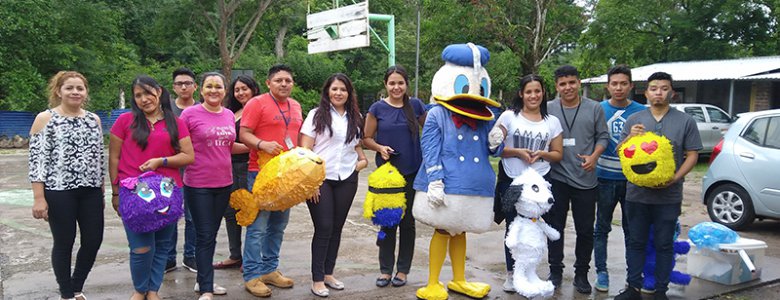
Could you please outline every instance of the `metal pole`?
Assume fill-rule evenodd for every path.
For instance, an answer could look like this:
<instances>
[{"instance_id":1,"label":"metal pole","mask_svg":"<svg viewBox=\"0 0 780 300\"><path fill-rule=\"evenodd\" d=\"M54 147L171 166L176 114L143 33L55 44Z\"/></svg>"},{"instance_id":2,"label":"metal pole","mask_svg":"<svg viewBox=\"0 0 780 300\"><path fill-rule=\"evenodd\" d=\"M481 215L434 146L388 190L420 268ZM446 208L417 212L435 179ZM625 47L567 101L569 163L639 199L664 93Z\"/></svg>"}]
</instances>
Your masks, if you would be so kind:
<instances>
[{"instance_id":1,"label":"metal pole","mask_svg":"<svg viewBox=\"0 0 780 300\"><path fill-rule=\"evenodd\" d=\"M388 62L389 66L391 66L395 65L395 57L396 53L395 48L395 27L394 16L391 16L391 17L388 24L388 43L389 51Z\"/></svg>"},{"instance_id":2,"label":"metal pole","mask_svg":"<svg viewBox=\"0 0 780 300\"><path fill-rule=\"evenodd\" d=\"M392 66L395 65L395 24L393 15L369 14L369 21L384 21L388 22L388 39L386 47L388 51L388 66ZM372 32L377 36L381 44L383 42L372 28Z\"/></svg>"},{"instance_id":3,"label":"metal pole","mask_svg":"<svg viewBox=\"0 0 780 300\"><path fill-rule=\"evenodd\" d=\"M421 3L420 5L421 0L417 0L417 16L416 39L416 50L415 73L415 85L414 94L415 98L419 98L418 94L419 90L419 70L420 48L420 20L421 14L420 9Z\"/></svg>"}]
</instances>

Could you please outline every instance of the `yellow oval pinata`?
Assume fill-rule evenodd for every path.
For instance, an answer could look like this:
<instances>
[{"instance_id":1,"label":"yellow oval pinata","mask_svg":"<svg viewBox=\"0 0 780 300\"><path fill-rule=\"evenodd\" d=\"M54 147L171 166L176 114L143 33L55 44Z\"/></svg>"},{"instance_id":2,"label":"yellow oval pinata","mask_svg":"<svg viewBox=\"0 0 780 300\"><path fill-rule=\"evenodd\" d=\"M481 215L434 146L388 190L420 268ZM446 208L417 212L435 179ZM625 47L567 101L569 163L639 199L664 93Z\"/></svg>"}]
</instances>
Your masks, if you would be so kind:
<instances>
[{"instance_id":1,"label":"yellow oval pinata","mask_svg":"<svg viewBox=\"0 0 780 300\"><path fill-rule=\"evenodd\" d=\"M628 181L636 185L646 187L655 187L660 186L668 182L673 178L675 171L675 164L671 142L666 137L658 135L652 132L646 132L644 134L632 137L623 143L618 151L623 172Z\"/></svg>"},{"instance_id":2,"label":"yellow oval pinata","mask_svg":"<svg viewBox=\"0 0 780 300\"><path fill-rule=\"evenodd\" d=\"M273 211L281 211L292 207L314 196L325 179L325 163L317 154L306 148L298 147L282 153L266 162L256 177L251 194L245 190L234 191L231 195L230 205L239 211L236 216L238 223L243 226L253 223L258 210Z\"/></svg>"}]
</instances>

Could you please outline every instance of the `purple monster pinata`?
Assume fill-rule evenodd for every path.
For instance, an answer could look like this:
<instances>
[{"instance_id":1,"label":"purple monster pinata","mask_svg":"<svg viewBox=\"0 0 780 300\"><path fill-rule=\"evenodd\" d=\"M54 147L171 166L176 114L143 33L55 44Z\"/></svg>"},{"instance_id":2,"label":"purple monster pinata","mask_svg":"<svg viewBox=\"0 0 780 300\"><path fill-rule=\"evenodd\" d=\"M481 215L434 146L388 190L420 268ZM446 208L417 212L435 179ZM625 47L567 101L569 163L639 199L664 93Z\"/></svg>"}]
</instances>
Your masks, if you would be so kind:
<instances>
[{"instance_id":1,"label":"purple monster pinata","mask_svg":"<svg viewBox=\"0 0 780 300\"><path fill-rule=\"evenodd\" d=\"M120 201L119 210L124 223L134 232L143 233L156 231L172 223L177 222L183 213L182 190L177 186L172 178L163 176L155 172L146 172L137 177L127 178L120 182Z\"/></svg>"}]
</instances>

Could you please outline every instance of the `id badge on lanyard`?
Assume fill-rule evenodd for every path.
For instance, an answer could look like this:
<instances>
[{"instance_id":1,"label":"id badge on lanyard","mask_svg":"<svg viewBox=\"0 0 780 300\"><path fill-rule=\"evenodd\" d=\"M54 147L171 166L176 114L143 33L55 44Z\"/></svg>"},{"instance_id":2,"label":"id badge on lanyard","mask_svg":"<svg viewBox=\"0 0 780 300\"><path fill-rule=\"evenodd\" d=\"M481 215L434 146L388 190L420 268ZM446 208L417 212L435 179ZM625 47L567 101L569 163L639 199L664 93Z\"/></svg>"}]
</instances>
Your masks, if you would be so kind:
<instances>
[{"instance_id":1,"label":"id badge on lanyard","mask_svg":"<svg viewBox=\"0 0 780 300\"><path fill-rule=\"evenodd\" d=\"M292 140L289 135L286 135L284 139L285 145L286 143L287 150L290 150L294 148L294 144L293 144Z\"/></svg>"}]
</instances>

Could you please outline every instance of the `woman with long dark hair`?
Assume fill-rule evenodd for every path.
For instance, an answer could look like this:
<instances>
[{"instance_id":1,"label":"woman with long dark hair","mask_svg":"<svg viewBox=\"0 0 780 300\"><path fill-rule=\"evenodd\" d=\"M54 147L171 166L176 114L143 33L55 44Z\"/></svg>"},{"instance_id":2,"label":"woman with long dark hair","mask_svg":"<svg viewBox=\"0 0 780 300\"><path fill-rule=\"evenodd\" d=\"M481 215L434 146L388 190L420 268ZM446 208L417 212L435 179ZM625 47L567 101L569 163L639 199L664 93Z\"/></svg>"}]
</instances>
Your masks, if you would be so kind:
<instances>
[{"instance_id":1,"label":"woman with long dark hair","mask_svg":"<svg viewBox=\"0 0 780 300\"><path fill-rule=\"evenodd\" d=\"M131 87L134 101L131 101L131 112L124 113L119 116L111 129L109 148L109 173L112 185L112 205L119 215L119 182L124 179L138 176L149 171L154 171L166 177L172 178L177 186L181 187L183 183L178 169L194 162L193 148L187 127L181 120L177 119L171 109L170 97L166 89L149 76L139 76L134 79ZM137 233L124 224L130 250L130 267L134 290L131 300L157 300L169 251L174 244L172 236L176 227L174 222L155 231L143 233Z\"/></svg>"},{"instance_id":2,"label":"woman with long dark hair","mask_svg":"<svg viewBox=\"0 0 780 300\"><path fill-rule=\"evenodd\" d=\"M505 135L504 148L499 165L499 171L494 202L494 210L498 222L505 218L507 233L510 224L517 214L513 211L505 212L501 210L501 198L515 177L520 176L526 168L532 168L549 181L550 162L559 162L562 158L563 147L562 140L562 128L559 119L547 113L547 98L542 77L533 74L523 76L520 82L520 87L513 99L510 109L502 113L494 126L499 126ZM502 289L508 292L515 292L512 283L512 277L514 261L508 248L504 245L506 264L508 274Z\"/></svg>"},{"instance_id":3,"label":"woman with long dark hair","mask_svg":"<svg viewBox=\"0 0 780 300\"><path fill-rule=\"evenodd\" d=\"M244 106L252 97L261 94L257 83L251 76L243 75L239 75L231 84L227 90L227 98L226 107L233 112L236 131L237 133L239 130ZM224 216L225 221L230 253L227 259L217 262L213 265L215 269L237 268L241 265L242 259L242 242L241 238L242 228L237 223L235 215L237 211L228 205L225 211ZM239 141L238 136L234 142L233 153L231 156L231 162L233 181L231 192L240 189L247 189L247 170L249 158L249 148Z\"/></svg>"},{"instance_id":4,"label":"woman with long dark hair","mask_svg":"<svg viewBox=\"0 0 780 300\"><path fill-rule=\"evenodd\" d=\"M306 202L314 225L314 233L311 246L312 258L312 293L321 297L326 297L330 294L326 286L336 290L343 290L345 285L334 277L334 269L341 238L341 232L356 193L358 180L358 172L367 166L367 160L359 143L363 124L352 83L346 75L338 73L329 77L323 87L319 106L310 111L302 126L299 145L311 149L323 158L326 168L326 179L319 190L319 194Z\"/></svg>"},{"instance_id":5,"label":"woman with long dark hair","mask_svg":"<svg viewBox=\"0 0 780 300\"><path fill-rule=\"evenodd\" d=\"M88 96L87 80L82 74L72 71L61 71L51 78L49 85L49 109L37 115L30 132L29 178L32 184L34 200L32 211L34 218L48 221L53 241L51 261L54 274L58 284L61 298L84 300L83 286L92 267L103 238L104 221L103 212L104 204L103 139L100 120L97 115L84 109ZM80 234L80 245L73 270L71 274L72 251L75 239L77 222Z\"/></svg>"},{"instance_id":6,"label":"woman with long dark hair","mask_svg":"<svg viewBox=\"0 0 780 300\"><path fill-rule=\"evenodd\" d=\"M415 223L412 211L414 195L413 182L422 161L420 142L420 126L425 122L425 110L423 102L416 98L410 98L407 94L409 79L407 72L403 67L397 65L388 68L384 76L384 81L387 97L372 104L366 118L364 144L368 149L376 151L375 159L377 167L389 161L396 167L406 180L405 192L406 202L406 211L399 225L392 227L383 227L385 238L376 242L379 247L380 276L376 280L377 287L384 287L392 283L393 286L405 286L413 257L415 236ZM400 239L398 249L398 257L396 261L396 233L400 227ZM394 267L397 273L393 276Z\"/></svg>"}]
</instances>

